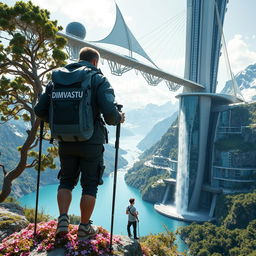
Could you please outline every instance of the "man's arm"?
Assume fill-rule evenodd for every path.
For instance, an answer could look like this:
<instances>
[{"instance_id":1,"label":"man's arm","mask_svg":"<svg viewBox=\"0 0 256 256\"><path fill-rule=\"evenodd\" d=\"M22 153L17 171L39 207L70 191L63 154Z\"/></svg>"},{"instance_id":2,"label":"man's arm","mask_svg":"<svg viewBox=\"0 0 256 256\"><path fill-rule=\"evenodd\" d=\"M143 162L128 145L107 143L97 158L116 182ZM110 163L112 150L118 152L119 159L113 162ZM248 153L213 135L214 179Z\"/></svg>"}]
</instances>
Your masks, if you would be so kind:
<instances>
[{"instance_id":1,"label":"man's arm","mask_svg":"<svg viewBox=\"0 0 256 256\"><path fill-rule=\"evenodd\" d=\"M115 103L115 96L114 91L107 79L104 76L100 75L96 75L97 84L99 82L98 88L97 91L97 95L98 105L100 106L100 110L103 115L105 122L109 125L116 125L120 123L123 123L125 119L125 114L121 112L118 111L116 106Z\"/></svg>"}]
</instances>

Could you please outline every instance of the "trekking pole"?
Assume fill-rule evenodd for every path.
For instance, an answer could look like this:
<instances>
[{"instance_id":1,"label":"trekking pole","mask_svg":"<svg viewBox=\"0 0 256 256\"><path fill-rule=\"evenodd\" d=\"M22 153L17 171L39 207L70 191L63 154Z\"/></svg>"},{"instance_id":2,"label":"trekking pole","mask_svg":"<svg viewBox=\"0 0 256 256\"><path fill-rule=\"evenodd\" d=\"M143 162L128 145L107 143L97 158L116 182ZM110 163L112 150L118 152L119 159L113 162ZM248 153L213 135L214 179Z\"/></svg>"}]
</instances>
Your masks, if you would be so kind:
<instances>
[{"instance_id":1,"label":"trekking pole","mask_svg":"<svg viewBox=\"0 0 256 256\"><path fill-rule=\"evenodd\" d=\"M140 236L139 223L139 219L137 217L138 222L137 220L138 224L138 237L140 240Z\"/></svg>"},{"instance_id":2,"label":"trekking pole","mask_svg":"<svg viewBox=\"0 0 256 256\"><path fill-rule=\"evenodd\" d=\"M40 181L41 163L42 148L43 132L44 126L44 122L42 119L40 122L40 130L39 145L39 149L38 166L37 184L36 199L35 215L34 226L34 235L36 235L37 223L38 208L39 190Z\"/></svg>"},{"instance_id":3,"label":"trekking pole","mask_svg":"<svg viewBox=\"0 0 256 256\"><path fill-rule=\"evenodd\" d=\"M114 176L113 189L112 206L111 223L110 243L110 247L109 248L111 253L113 249L112 246L113 232L114 218L114 212L115 204L116 186L117 173L118 159L118 154L119 144L120 132L120 128L121 124L119 123L116 128L116 132L115 151L115 159ZM121 111L122 105L117 104L117 108L120 113Z\"/></svg>"}]
</instances>

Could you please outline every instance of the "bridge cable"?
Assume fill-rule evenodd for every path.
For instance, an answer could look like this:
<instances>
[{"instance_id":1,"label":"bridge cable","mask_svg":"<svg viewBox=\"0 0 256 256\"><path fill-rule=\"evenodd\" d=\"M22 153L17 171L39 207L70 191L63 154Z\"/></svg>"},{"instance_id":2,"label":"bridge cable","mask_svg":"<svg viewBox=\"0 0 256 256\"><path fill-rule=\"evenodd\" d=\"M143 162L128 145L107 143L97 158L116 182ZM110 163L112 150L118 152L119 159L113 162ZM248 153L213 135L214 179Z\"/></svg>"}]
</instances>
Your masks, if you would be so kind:
<instances>
[{"instance_id":1,"label":"bridge cable","mask_svg":"<svg viewBox=\"0 0 256 256\"><path fill-rule=\"evenodd\" d=\"M217 21L220 33L221 33L221 38L223 46L224 54L224 55L226 62L225 62L232 81L232 85L234 96L241 100L245 101L245 100L240 90L235 77L232 71L231 65L228 53L227 48L226 42L224 34L223 27L221 23L221 21L217 4L215 0L215 5Z\"/></svg>"}]
</instances>

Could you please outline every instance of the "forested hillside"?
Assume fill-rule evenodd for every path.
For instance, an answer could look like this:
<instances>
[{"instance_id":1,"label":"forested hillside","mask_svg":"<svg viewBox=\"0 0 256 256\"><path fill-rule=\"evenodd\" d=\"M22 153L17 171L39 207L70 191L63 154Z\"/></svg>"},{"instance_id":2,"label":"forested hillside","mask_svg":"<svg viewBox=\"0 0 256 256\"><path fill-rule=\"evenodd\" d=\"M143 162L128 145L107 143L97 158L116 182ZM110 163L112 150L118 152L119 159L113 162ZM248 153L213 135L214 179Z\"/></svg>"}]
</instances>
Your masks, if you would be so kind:
<instances>
[{"instance_id":1,"label":"forested hillside","mask_svg":"<svg viewBox=\"0 0 256 256\"><path fill-rule=\"evenodd\" d=\"M184 241L189 245L189 255L194 256L255 256L256 254L256 191L253 193L232 195L228 195L220 197L217 204L217 215L218 225L211 223L206 223L202 225L196 224L192 224L180 230Z\"/></svg>"}]
</instances>

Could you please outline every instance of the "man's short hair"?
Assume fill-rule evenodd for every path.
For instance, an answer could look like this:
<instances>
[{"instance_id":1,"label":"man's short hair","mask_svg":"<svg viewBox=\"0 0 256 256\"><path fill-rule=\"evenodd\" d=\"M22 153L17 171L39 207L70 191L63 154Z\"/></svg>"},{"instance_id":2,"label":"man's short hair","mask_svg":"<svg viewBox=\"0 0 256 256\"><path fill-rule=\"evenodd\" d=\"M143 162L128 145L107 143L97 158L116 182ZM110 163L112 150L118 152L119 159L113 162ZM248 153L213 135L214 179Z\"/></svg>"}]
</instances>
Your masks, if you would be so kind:
<instances>
[{"instance_id":1,"label":"man's short hair","mask_svg":"<svg viewBox=\"0 0 256 256\"><path fill-rule=\"evenodd\" d=\"M81 49L79 53L79 61L84 61L82 60L90 62L95 59L98 61L100 56L99 52L96 50L92 48L88 47L85 47Z\"/></svg>"},{"instance_id":2,"label":"man's short hair","mask_svg":"<svg viewBox=\"0 0 256 256\"><path fill-rule=\"evenodd\" d=\"M130 204L134 203L135 199L134 198L130 198L129 200Z\"/></svg>"}]
</instances>

